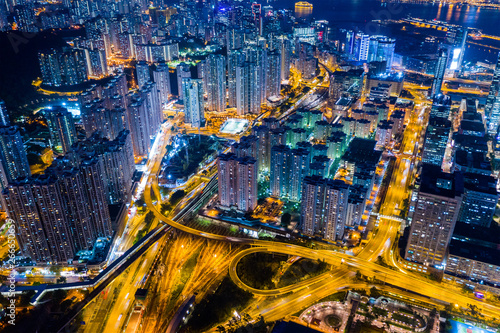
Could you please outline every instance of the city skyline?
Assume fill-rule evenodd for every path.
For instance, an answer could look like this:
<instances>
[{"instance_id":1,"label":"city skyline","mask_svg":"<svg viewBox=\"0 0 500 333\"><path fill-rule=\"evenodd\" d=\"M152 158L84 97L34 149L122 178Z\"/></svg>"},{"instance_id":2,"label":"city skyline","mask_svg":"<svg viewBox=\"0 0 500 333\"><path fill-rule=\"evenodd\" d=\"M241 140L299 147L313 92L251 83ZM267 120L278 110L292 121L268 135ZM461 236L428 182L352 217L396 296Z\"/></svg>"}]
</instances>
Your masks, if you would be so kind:
<instances>
[{"instance_id":1,"label":"city skyline","mask_svg":"<svg viewBox=\"0 0 500 333\"><path fill-rule=\"evenodd\" d=\"M500 31L488 24L500 15L500 3L446 3L324 2L172 1L76 1L43 3L13 1L0 4L0 55L5 68L0 68L0 328L4 332L212 332L434 332L494 332L500 329L500 203L500 54L498 46Z\"/></svg>"}]
</instances>

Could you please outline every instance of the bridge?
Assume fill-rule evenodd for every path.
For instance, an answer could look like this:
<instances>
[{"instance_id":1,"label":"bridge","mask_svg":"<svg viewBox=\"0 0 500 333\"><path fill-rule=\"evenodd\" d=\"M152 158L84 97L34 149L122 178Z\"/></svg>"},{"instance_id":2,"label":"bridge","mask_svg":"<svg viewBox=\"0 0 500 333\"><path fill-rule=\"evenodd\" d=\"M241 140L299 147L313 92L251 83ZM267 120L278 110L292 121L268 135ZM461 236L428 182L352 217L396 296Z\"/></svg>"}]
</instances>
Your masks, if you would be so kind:
<instances>
[{"instance_id":1,"label":"bridge","mask_svg":"<svg viewBox=\"0 0 500 333\"><path fill-rule=\"evenodd\" d=\"M113 262L105 269L95 277L88 281L59 284L43 284L35 286L22 286L16 287L14 294L21 294L25 292L32 291L36 292L31 300L31 304L35 306L40 303L42 298L47 292L51 292L57 290L83 289L94 288L99 284L99 289L103 289L117 277L122 272L126 269L138 258L157 241L163 237L171 228L166 224L162 224L151 231ZM10 292L7 285L3 285L0 289L0 293L4 296L8 296Z\"/></svg>"}]
</instances>

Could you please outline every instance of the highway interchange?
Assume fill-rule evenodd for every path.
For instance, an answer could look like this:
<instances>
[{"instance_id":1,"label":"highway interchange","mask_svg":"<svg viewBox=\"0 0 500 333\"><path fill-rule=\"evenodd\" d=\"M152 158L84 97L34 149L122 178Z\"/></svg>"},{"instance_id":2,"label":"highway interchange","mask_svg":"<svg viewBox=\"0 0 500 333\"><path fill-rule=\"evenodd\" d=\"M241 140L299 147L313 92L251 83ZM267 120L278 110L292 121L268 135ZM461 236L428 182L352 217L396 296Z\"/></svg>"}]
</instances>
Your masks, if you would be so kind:
<instances>
[{"instance_id":1,"label":"highway interchange","mask_svg":"<svg viewBox=\"0 0 500 333\"><path fill-rule=\"evenodd\" d=\"M375 276L388 284L429 298L429 302L441 306L447 303L466 309L470 304L476 305L484 316L491 318L497 318L500 308L461 294L455 289L445 284L431 281L415 273L406 271L397 266L396 251L392 250L400 228L400 222L390 218L380 218L377 231L356 257L335 251L313 250L305 247L277 242L225 236L200 231L175 222L162 214L152 203L149 187L156 186L156 175L159 165L154 165L145 193L145 197L148 207L158 219L179 230L199 237L253 246L238 253L231 262L229 268L229 275L239 287L253 293L261 305L254 305L246 312L253 316L263 315L265 319L270 321L282 318L290 314L291 309L302 309L333 293L350 287L350 279L357 271L366 276ZM236 274L236 266L239 260L246 255L257 252L267 252L299 257L315 260L324 260L335 267L332 271L306 281L282 288L271 290L258 290L244 284ZM406 131L397 165L390 182L389 190L380 212L391 217L396 206L402 202L408 192L408 172L415 161L424 123L425 104L419 112L414 112ZM397 267L396 269L378 265L374 260L379 256L383 256L388 264ZM264 299L258 297L269 297Z\"/></svg>"},{"instance_id":2,"label":"highway interchange","mask_svg":"<svg viewBox=\"0 0 500 333\"><path fill-rule=\"evenodd\" d=\"M164 242L155 246L115 281L98 300L88 307L85 313L90 324L84 331L89 332L125 330L127 314L131 312L133 294L137 288L143 286L158 259L162 266L164 276L152 276L154 291L160 294L154 298L154 309L144 318L143 331L157 331L166 326L167 320L173 315L172 311L194 292L202 290L199 301L211 286L227 273L237 286L252 293L254 297L250 305L244 311L255 318L261 314L268 322L281 319L298 310L303 309L340 290L359 287L360 283L352 279L357 271L366 276L383 280L385 289L398 288L401 294L412 295L416 299L423 299L440 307L448 303L466 309L469 304L476 305L486 318L497 318L500 308L461 294L458 289L447 284L431 281L420 275L402 268L398 260L396 242L401 227L398 212L401 204L408 195L408 188L415 172L414 167L418 160L418 149L422 142L428 110L424 98L418 98L419 103L407 126L386 195L381 207L377 221L377 227L364 247L354 256L338 251L316 250L292 244L223 235L195 229L179 222L189 210L197 209L208 201L217 188L216 174L209 180L197 185L179 205L183 211L174 210L175 217L163 215L160 208L160 194L158 180L162 158L166 151L166 145L172 135L169 124L162 130L159 149L148 161L145 183L144 196L148 211L154 212L155 224L164 223L181 232L180 240L174 240L168 253L162 255ZM274 253L316 260L324 260L333 267L331 271L301 282L278 289L266 290L255 289L243 283L236 273L236 266L243 256L258 252ZM192 252L200 250L215 254L213 258L202 257L192 272L193 278L187 281L178 300L170 299L182 266ZM131 217L122 242L118 246L118 252L129 247L142 222L142 217ZM375 263L380 255L390 267L385 267ZM161 311L169 311L169 316L162 318ZM214 163L205 169L213 173ZM237 244L230 251L225 244ZM195 238L184 238L183 233ZM200 242L200 238L210 240L206 242ZM311 90L306 97L315 93ZM202 274L211 270L211 274Z\"/></svg>"}]
</instances>

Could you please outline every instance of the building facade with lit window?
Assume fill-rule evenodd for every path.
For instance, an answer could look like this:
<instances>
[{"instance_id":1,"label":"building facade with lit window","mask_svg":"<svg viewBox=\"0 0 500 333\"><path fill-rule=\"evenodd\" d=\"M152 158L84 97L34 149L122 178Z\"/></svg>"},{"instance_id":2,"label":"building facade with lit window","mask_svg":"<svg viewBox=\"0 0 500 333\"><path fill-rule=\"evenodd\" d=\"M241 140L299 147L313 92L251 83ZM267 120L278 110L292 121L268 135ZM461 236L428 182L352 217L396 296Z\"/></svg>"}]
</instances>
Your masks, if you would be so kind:
<instances>
[{"instance_id":1,"label":"building facade with lit window","mask_svg":"<svg viewBox=\"0 0 500 333\"><path fill-rule=\"evenodd\" d=\"M319 176L308 176L304 178L303 183L301 206L301 224L303 233L310 236L314 236L316 234L320 234L326 239L333 241L343 238L344 229L348 208L349 185L340 180L336 180L326 179Z\"/></svg>"},{"instance_id":2,"label":"building facade with lit window","mask_svg":"<svg viewBox=\"0 0 500 333\"><path fill-rule=\"evenodd\" d=\"M87 81L87 65L84 51L79 49L62 48L64 49L52 49L39 52L38 56L43 82L44 84L52 86L75 85Z\"/></svg>"},{"instance_id":3,"label":"building facade with lit window","mask_svg":"<svg viewBox=\"0 0 500 333\"><path fill-rule=\"evenodd\" d=\"M463 185L460 179L461 174L450 174L442 172L440 166L424 164L420 177L420 185L410 228L409 237L405 252L405 259L409 261L414 262L428 266L441 267L445 264L447 250L455 225L457 221L462 200Z\"/></svg>"},{"instance_id":4,"label":"building facade with lit window","mask_svg":"<svg viewBox=\"0 0 500 333\"><path fill-rule=\"evenodd\" d=\"M252 211L257 205L257 163L255 159L249 156L238 157L235 153L219 154L217 161L218 171L218 192L220 205L226 208L235 207L242 211Z\"/></svg>"},{"instance_id":5,"label":"building facade with lit window","mask_svg":"<svg viewBox=\"0 0 500 333\"><path fill-rule=\"evenodd\" d=\"M202 79L197 79L185 78L182 83L184 103L185 123L189 124L193 127L198 128L202 126L205 120L204 111L203 83Z\"/></svg>"},{"instance_id":6,"label":"building facade with lit window","mask_svg":"<svg viewBox=\"0 0 500 333\"><path fill-rule=\"evenodd\" d=\"M444 159L447 145L450 137L451 123L448 119L444 118L431 116L425 133L422 156L422 162L432 164L441 167Z\"/></svg>"}]
</instances>

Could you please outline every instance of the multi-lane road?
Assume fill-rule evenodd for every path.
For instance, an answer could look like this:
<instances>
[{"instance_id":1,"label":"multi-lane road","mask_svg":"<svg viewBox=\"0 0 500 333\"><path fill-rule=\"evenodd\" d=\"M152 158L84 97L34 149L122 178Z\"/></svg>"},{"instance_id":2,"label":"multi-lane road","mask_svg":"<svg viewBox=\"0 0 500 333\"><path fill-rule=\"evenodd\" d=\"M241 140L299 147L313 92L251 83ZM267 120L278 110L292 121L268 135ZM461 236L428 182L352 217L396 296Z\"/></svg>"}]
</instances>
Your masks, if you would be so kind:
<instances>
[{"instance_id":1,"label":"multi-lane road","mask_svg":"<svg viewBox=\"0 0 500 333\"><path fill-rule=\"evenodd\" d=\"M341 289L349 287L349 278L353 276L355 271L360 271L363 275L376 277L391 285L423 296L436 304L451 303L466 309L469 304L476 305L486 317L495 318L500 312L500 308L461 294L441 283L432 282L418 275L404 270L397 266L393 245L399 231L400 223L397 219L387 218L380 218L376 232L356 257L334 251L314 250L300 246L277 242L226 236L200 231L176 222L161 214L151 201L150 191L146 188L145 197L148 207L158 219L184 232L204 238L235 243L252 245L252 248L241 251L234 257L229 266L229 273L234 282L240 287L251 292L259 298L261 305L254 304L246 311L253 316L261 314L268 320L276 320L288 315L291 309L304 308L325 297ZM240 280L236 273L236 266L239 260L246 255L254 252L271 252L317 260L324 260L336 268L332 271L306 281L282 288L271 290L259 290L246 285ZM413 113L405 133L397 167L392 176L387 197L383 204L382 212L390 217L408 194L408 187L413 165L416 161L416 157L424 127L425 110L423 105L422 109ZM396 269L381 266L375 262L378 256L385 258L387 263L396 267ZM152 170L148 184L155 184L155 170ZM270 298L266 296L282 296L278 298ZM200 200L197 195L192 200Z\"/></svg>"},{"instance_id":2,"label":"multi-lane road","mask_svg":"<svg viewBox=\"0 0 500 333\"><path fill-rule=\"evenodd\" d=\"M178 222L191 210L198 208L206 202L217 189L216 175L202 188L195 188L192 196L181 203L181 209L173 219L161 213L158 203L153 201L151 193L153 189L156 197L159 197L157 176L160 170L164 147L160 151L155 158L151 159L144 195L148 209L154 213L156 219L186 233L202 238L245 245L252 245L252 248L233 252L225 259L232 279L241 288L252 292L258 301L253 303L244 311L254 316L262 314L268 320L277 320L290 314L290 309L299 309L304 308L337 291L350 287L352 283L350 278L358 271L367 276L375 276L388 284L419 295L436 304L451 303L464 308L471 304L476 305L486 317L494 317L500 312L499 308L458 293L444 284L430 281L416 274L406 271L398 266L394 246L400 227L400 221L390 217L398 214L398 209L408 194L408 189L421 142L426 117L425 104L422 108L413 113L404 135L396 166L380 214L390 218L380 217L374 234L356 257L341 252L311 249L300 246L284 243L220 235L194 229ZM331 271L305 281L282 288L270 290L261 290L245 285L236 274L236 265L243 256L256 252L271 252L317 260L323 260L336 267ZM113 306L103 329L115 330L120 329L123 316L131 310L127 301L133 286L138 286L150 270L158 251L151 251L139 262L130 268L130 272L122 277L122 281L115 282L114 299L122 303ZM196 288L187 288L186 292L201 288L213 281L214 276L196 281ZM395 267L388 268L377 264L377 256L382 256L387 264ZM103 299L99 308L109 309L114 302ZM169 297L167 293L161 296L159 303L165 305ZM220 261L213 259L208 261L208 265L221 265ZM156 325L150 325L148 330L156 330Z\"/></svg>"},{"instance_id":3,"label":"multi-lane road","mask_svg":"<svg viewBox=\"0 0 500 333\"><path fill-rule=\"evenodd\" d=\"M152 204L150 198L146 198L146 203L159 219L177 229L200 237L256 246L251 252L263 251L303 257L314 260L323 260L337 267L334 271L323 275L321 279L313 279L307 284L300 283L290 287L286 287L286 291L293 294L285 297L288 301L275 303L271 308L259 307L255 314L263 314L266 318L283 304L287 304L288 312L290 308L289 300L305 307L345 286L346 279L358 269L363 275L384 277L386 283L438 300L451 303L456 303L459 307L467 308L468 304L476 304L485 316L495 317L500 312L500 308L486 304L475 299L459 294L443 285L436 282L431 282L415 274L400 271L378 265L374 260L385 251L390 250L392 243L391 237L395 237L399 228L399 222L387 219L381 221L376 235L372 238L358 256L354 257L340 252L315 250L300 246L276 242L225 236L199 231L176 222L161 214ZM238 286L260 296L280 295L284 292L279 289L272 291L260 291L247 286L235 277ZM234 278L234 269L237 261L233 260L230 266ZM268 320L278 319L273 315ZM280 315L279 310L276 316ZM319 284L318 288L314 287Z\"/></svg>"},{"instance_id":4,"label":"multi-lane road","mask_svg":"<svg viewBox=\"0 0 500 333\"><path fill-rule=\"evenodd\" d=\"M81 331L88 332L99 332L116 331L121 327L125 326L125 320L128 313L132 310L134 304L134 296L135 290L144 284L148 275L152 268L153 263L161 246L157 243L138 260L129 267L124 273L119 276L90 304L85 309L83 314L86 324ZM141 215L137 214L130 216L126 227L121 235L116 239L109 262L111 262L121 253L127 250L132 246L138 232L144 224L144 218L146 214ZM146 171L139 185L139 193L146 187L149 176L149 170L154 166L160 164L163 157L166 151L166 146L171 137L171 123L166 123L162 127L155 143L149 160L146 166ZM159 222L156 218L152 224L151 228L155 227ZM148 193L150 194L151 189L148 185Z\"/></svg>"}]
</instances>

